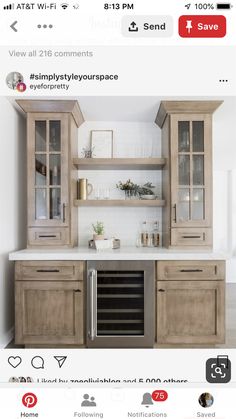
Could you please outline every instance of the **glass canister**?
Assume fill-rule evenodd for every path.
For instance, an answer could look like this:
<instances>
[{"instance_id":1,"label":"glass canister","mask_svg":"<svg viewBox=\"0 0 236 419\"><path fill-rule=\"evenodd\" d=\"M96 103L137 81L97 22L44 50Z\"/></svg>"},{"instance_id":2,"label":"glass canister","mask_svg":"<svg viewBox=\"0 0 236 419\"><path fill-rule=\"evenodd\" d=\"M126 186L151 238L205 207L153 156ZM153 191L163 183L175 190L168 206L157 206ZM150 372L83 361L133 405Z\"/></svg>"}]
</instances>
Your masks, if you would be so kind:
<instances>
[{"instance_id":1,"label":"glass canister","mask_svg":"<svg viewBox=\"0 0 236 419\"><path fill-rule=\"evenodd\" d=\"M148 247L148 230L147 223L145 220L142 224L141 239L141 245L144 247Z\"/></svg>"},{"instance_id":2,"label":"glass canister","mask_svg":"<svg viewBox=\"0 0 236 419\"><path fill-rule=\"evenodd\" d=\"M159 247L160 245L160 240L159 225L159 221L155 221L154 223L153 230L153 246L155 247Z\"/></svg>"},{"instance_id":3,"label":"glass canister","mask_svg":"<svg viewBox=\"0 0 236 419\"><path fill-rule=\"evenodd\" d=\"M136 242L136 246L139 247L159 247L160 245L159 220L154 222L152 221L149 222L145 221L142 224L141 230L138 234L138 236Z\"/></svg>"}]
</instances>

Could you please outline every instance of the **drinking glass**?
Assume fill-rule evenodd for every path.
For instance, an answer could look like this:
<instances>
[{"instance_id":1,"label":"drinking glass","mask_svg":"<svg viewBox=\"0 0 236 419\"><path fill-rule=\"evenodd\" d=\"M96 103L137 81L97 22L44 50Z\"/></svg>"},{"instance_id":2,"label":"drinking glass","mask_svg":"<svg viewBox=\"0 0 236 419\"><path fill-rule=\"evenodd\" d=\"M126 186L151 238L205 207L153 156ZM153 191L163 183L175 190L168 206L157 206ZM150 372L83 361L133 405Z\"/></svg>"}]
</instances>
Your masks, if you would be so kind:
<instances>
[{"instance_id":1,"label":"drinking glass","mask_svg":"<svg viewBox=\"0 0 236 419\"><path fill-rule=\"evenodd\" d=\"M103 191L103 199L107 199L106 200L110 199L110 192L109 188L104 188Z\"/></svg>"},{"instance_id":2,"label":"drinking glass","mask_svg":"<svg viewBox=\"0 0 236 419\"><path fill-rule=\"evenodd\" d=\"M99 187L97 187L96 189L95 187L94 193L95 199L99 200L100 198L101 200L101 191Z\"/></svg>"}]
</instances>

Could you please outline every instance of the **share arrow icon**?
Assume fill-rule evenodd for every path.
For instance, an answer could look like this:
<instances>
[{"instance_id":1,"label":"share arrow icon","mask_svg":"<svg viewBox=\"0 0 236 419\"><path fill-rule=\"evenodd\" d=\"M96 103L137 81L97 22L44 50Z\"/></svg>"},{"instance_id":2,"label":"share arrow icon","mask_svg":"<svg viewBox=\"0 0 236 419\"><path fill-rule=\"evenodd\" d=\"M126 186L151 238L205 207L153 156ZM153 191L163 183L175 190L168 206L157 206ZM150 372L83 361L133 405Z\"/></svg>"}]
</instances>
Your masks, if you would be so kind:
<instances>
[{"instance_id":1,"label":"share arrow icon","mask_svg":"<svg viewBox=\"0 0 236 419\"><path fill-rule=\"evenodd\" d=\"M65 362L67 358L67 356L54 356L54 357L58 363L59 364L59 368L63 368L62 367Z\"/></svg>"}]
</instances>

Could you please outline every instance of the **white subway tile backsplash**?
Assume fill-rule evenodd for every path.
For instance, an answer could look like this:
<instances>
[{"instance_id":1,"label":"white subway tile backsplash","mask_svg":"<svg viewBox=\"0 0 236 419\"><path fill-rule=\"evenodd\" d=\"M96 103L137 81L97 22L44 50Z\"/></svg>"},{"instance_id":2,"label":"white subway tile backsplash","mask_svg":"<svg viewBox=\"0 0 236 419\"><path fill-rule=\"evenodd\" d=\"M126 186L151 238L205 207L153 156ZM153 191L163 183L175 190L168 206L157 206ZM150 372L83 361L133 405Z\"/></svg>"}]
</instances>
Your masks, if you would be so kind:
<instances>
[{"instance_id":1,"label":"white subway tile backsplash","mask_svg":"<svg viewBox=\"0 0 236 419\"><path fill-rule=\"evenodd\" d=\"M122 245L135 245L138 233L141 227L142 221L159 221L161 227L161 208L113 207L86 207L78 209L79 213L79 233L80 245L87 245L88 241L92 236L92 229L91 224L97 220L104 221L107 236L115 236L121 239ZM161 157L161 132L155 123L125 122L98 122L86 122L79 128L79 157L84 146L88 147L90 143L90 131L96 129L112 129L114 132L114 142L113 147L114 153L114 157ZM78 171L78 177L83 178L87 178L92 185L94 189L89 198L95 200L95 190L99 188L100 190L109 189L110 195L110 199L124 199L124 192L116 188L116 184L120 181L124 182L129 179L136 183L141 185L147 182L152 182L156 187L155 191L161 199L161 171L142 171L138 170L118 171Z\"/></svg>"}]
</instances>

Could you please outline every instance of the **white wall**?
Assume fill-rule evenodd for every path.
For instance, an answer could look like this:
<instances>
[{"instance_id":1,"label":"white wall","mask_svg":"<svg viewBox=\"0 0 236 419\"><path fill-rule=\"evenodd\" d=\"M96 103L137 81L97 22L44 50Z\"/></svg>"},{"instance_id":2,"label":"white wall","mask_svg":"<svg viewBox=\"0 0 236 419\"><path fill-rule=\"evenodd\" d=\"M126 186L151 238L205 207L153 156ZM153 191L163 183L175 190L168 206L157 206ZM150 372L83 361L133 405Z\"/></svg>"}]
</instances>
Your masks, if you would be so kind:
<instances>
[{"instance_id":1,"label":"white wall","mask_svg":"<svg viewBox=\"0 0 236 419\"><path fill-rule=\"evenodd\" d=\"M0 189L1 193L0 214L0 305L1 309L0 324L0 347L3 347L11 340L14 322L14 264L8 261L8 256L9 252L26 246L26 205L25 182L26 177L25 173L26 169L25 148L25 124L23 118L16 112L8 101L4 98L0 98L0 103L1 115L0 122L1 142L0 165Z\"/></svg>"},{"instance_id":2,"label":"white wall","mask_svg":"<svg viewBox=\"0 0 236 419\"><path fill-rule=\"evenodd\" d=\"M236 97L228 97L222 99L224 102L213 115L213 150L214 170L224 170L226 171L236 169L236 130L235 126L236 114Z\"/></svg>"},{"instance_id":3,"label":"white wall","mask_svg":"<svg viewBox=\"0 0 236 419\"><path fill-rule=\"evenodd\" d=\"M138 233L143 221L161 221L161 208L120 208L122 207L90 208L88 207L79 209L79 231L80 245L87 246L88 240L92 238L92 224L98 220L104 221L107 235L120 238L123 246L131 245L135 245ZM90 130L103 129L112 129L114 132L114 157L140 157L161 156L161 131L154 123L124 122L85 122L79 129L79 156L82 149L90 144ZM161 172L149 171L79 171L79 178L87 178L94 188L109 188L110 192L110 198L117 199L124 197L124 193L116 188L116 184L120 181L124 182L129 179L138 184L143 184L150 181L157 186L156 192L161 192ZM92 193L91 198L95 195ZM96 148L94 151L96 156Z\"/></svg>"},{"instance_id":4,"label":"white wall","mask_svg":"<svg viewBox=\"0 0 236 419\"><path fill-rule=\"evenodd\" d=\"M235 126L236 110L236 97L223 98L224 102L215 113L213 119L213 184L213 188L214 230L214 249L232 254L232 258L227 263L227 282L236 282L236 130Z\"/></svg>"}]
</instances>

